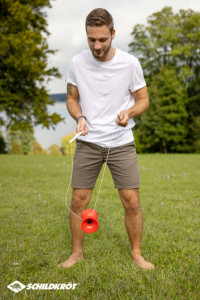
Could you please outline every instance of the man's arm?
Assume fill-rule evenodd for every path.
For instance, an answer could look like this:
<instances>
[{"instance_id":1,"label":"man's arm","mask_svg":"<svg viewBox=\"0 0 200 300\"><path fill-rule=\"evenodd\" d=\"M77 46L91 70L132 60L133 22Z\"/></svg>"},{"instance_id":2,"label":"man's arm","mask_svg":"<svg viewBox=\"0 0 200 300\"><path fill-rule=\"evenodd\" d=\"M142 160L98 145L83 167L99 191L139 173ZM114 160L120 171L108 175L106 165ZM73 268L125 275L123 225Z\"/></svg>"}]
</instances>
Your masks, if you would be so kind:
<instances>
[{"instance_id":1,"label":"man's arm","mask_svg":"<svg viewBox=\"0 0 200 300\"><path fill-rule=\"evenodd\" d=\"M67 108L70 114L74 120L77 120L79 116L83 115L82 114L81 108L79 104L79 93L78 88L70 83L68 83L67 86L67 103L66 101ZM83 130L85 131L80 135L86 135L88 132L86 121L84 118L81 118L78 123L76 129L77 133Z\"/></svg>"},{"instance_id":2,"label":"man's arm","mask_svg":"<svg viewBox=\"0 0 200 300\"><path fill-rule=\"evenodd\" d=\"M136 102L134 106L127 110L127 111L129 114L129 118L133 118L140 115L141 114L146 111L149 107L149 100L147 88L146 86L134 92L133 94Z\"/></svg>"},{"instance_id":3,"label":"man's arm","mask_svg":"<svg viewBox=\"0 0 200 300\"><path fill-rule=\"evenodd\" d=\"M138 90L133 93L135 100L135 105L130 108L126 110L122 111L121 111L119 115L121 120L120 121L117 117L116 122L119 126L126 127L128 124L129 119L138 116L144 112L149 108L149 99L146 85L145 87L142 88Z\"/></svg>"},{"instance_id":4,"label":"man's arm","mask_svg":"<svg viewBox=\"0 0 200 300\"><path fill-rule=\"evenodd\" d=\"M67 86L67 103L66 101L67 108L69 112L73 119L77 120L77 118L81 115L82 115L81 109L79 105L79 95L78 88L70 83L68 83Z\"/></svg>"}]
</instances>

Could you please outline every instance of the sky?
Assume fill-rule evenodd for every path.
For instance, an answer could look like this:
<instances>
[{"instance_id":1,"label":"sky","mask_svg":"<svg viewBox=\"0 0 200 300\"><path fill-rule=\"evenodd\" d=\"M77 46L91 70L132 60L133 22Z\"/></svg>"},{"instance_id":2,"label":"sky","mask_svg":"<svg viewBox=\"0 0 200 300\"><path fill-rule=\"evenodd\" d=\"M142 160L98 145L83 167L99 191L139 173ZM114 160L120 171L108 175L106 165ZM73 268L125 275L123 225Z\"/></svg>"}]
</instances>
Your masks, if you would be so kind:
<instances>
[{"instance_id":1,"label":"sky","mask_svg":"<svg viewBox=\"0 0 200 300\"><path fill-rule=\"evenodd\" d=\"M159 11L166 6L172 6L174 13L178 12L181 9L192 9L195 11L200 11L200 0L147 0L87 0L53 0L51 2L52 8L47 10L47 16L48 28L50 35L48 38L49 49L57 50L56 54L49 56L48 65L50 67L57 67L62 76L60 79L54 78L48 83L47 88L50 94L66 92L66 85L65 81L68 64L73 55L78 54L82 49L86 49L88 48L85 30L85 19L91 10L101 7L107 9L113 17L116 34L115 38L113 42L113 46L125 51L128 51L128 45L131 41L131 33L135 24L145 24L148 16L155 12Z\"/></svg>"}]
</instances>

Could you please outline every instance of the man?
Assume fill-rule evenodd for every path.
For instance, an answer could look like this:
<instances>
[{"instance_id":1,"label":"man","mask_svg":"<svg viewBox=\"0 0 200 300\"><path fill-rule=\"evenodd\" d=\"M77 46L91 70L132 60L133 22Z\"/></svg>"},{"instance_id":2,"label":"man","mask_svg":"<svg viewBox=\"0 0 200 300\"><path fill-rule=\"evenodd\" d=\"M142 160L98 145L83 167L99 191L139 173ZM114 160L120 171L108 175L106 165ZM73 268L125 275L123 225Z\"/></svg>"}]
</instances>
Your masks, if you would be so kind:
<instances>
[{"instance_id":1,"label":"man","mask_svg":"<svg viewBox=\"0 0 200 300\"><path fill-rule=\"evenodd\" d=\"M73 57L68 70L67 85L67 107L71 115L77 122L76 132L83 131L77 140L72 179L73 192L72 196L71 211L80 217L82 212L86 209L91 197L92 191L102 166L106 159L109 148L110 150L107 163L112 175L115 185L118 189L121 200L125 210L125 224L131 246L131 255L136 264L143 269L154 269L153 265L145 260L141 254L142 227L143 223L139 197L139 188L140 184L137 158L132 131L134 124L133 118L139 115L148 109L149 105L148 93L140 64L137 58L111 46L115 33L112 16L104 9L95 9L86 17L86 30L88 43L90 48ZM84 234L80 227L81 221L71 212L70 220L73 248L73 254L59 266L65 268L69 267L83 259L83 246Z\"/></svg>"}]
</instances>

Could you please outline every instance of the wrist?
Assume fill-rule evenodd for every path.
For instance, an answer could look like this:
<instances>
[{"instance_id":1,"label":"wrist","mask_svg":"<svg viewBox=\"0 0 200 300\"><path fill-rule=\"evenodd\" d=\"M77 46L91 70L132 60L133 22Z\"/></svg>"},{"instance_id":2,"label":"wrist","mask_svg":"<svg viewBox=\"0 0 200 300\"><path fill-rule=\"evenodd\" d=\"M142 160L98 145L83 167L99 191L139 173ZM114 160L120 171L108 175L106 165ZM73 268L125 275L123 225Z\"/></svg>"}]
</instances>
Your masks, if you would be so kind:
<instances>
[{"instance_id":1,"label":"wrist","mask_svg":"<svg viewBox=\"0 0 200 300\"><path fill-rule=\"evenodd\" d=\"M78 125L78 123L81 118L84 118L86 121L86 117L82 115L78 117L76 121Z\"/></svg>"},{"instance_id":2,"label":"wrist","mask_svg":"<svg viewBox=\"0 0 200 300\"><path fill-rule=\"evenodd\" d=\"M128 115L129 120L131 117L131 109L127 109L126 112Z\"/></svg>"},{"instance_id":3,"label":"wrist","mask_svg":"<svg viewBox=\"0 0 200 300\"><path fill-rule=\"evenodd\" d=\"M134 111L133 107L131 108L129 108L126 112L128 113L129 119L133 118L134 116Z\"/></svg>"}]
</instances>

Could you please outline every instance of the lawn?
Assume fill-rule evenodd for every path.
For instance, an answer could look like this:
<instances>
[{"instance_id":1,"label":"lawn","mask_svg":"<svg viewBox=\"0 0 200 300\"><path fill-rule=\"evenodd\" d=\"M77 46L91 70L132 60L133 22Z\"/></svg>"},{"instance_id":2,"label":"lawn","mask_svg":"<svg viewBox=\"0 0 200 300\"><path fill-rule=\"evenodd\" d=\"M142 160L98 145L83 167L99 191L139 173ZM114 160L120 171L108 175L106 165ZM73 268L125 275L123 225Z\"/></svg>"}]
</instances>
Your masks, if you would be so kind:
<instances>
[{"instance_id":1,"label":"lawn","mask_svg":"<svg viewBox=\"0 0 200 300\"><path fill-rule=\"evenodd\" d=\"M186 299L191 300L200 299L200 253L199 249L200 231L200 155L186 154L151 154L139 156L139 163L141 182L140 194L144 220L144 226L142 252L145 258L155 264L156 269L151 271L143 271L132 262L129 243L124 224L124 211L119 199L118 192L113 186L112 178L107 168L100 195L96 208L99 216L99 229L94 233L85 235L84 253L85 259L69 269L61 270L57 268L57 264L68 258L71 252L71 242L69 222L69 213L65 205L65 195L71 173L71 161L69 156L34 156L0 155L0 206L1 250L0 254L1 272L1 284L0 299L88 299L125 299L163 299ZM74 289L54 290L29 290L25 288L16 294L6 287L16 280L27 286L32 283L46 283L77 285ZM93 208L100 182L99 176L89 207ZM70 202L71 190L67 202Z\"/></svg>"}]
</instances>

